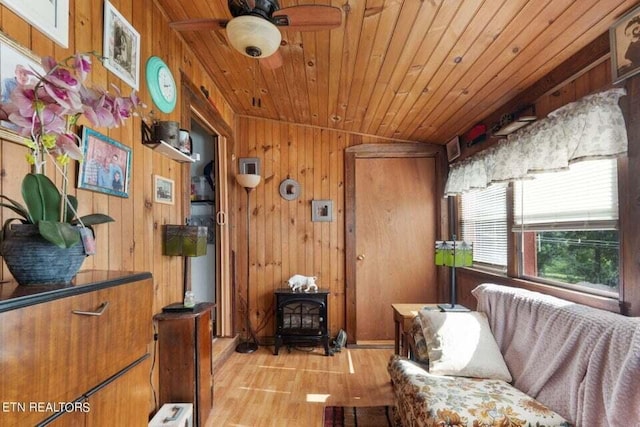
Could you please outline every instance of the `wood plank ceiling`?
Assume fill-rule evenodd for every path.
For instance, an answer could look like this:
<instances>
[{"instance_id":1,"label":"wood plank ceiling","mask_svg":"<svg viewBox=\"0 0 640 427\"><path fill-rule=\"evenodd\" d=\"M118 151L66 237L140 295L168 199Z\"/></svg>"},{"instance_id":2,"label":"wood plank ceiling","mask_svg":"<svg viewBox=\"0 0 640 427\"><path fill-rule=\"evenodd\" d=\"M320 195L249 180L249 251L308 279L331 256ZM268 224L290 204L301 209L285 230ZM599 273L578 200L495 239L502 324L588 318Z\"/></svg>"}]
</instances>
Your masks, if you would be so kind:
<instances>
[{"instance_id":1,"label":"wood plank ceiling","mask_svg":"<svg viewBox=\"0 0 640 427\"><path fill-rule=\"evenodd\" d=\"M269 71L231 48L223 31L181 31L182 37L206 67L237 114L331 128L400 140L445 143L497 109L607 30L616 19L636 4L636 0L319 0L280 0L280 8L303 4L323 4L341 8L343 15L342 27L330 31L306 32L282 31L281 52L285 63L279 68ZM201 18L231 19L226 0L156 0L171 21ZM251 105L254 95L261 99L261 107Z\"/></svg>"}]
</instances>

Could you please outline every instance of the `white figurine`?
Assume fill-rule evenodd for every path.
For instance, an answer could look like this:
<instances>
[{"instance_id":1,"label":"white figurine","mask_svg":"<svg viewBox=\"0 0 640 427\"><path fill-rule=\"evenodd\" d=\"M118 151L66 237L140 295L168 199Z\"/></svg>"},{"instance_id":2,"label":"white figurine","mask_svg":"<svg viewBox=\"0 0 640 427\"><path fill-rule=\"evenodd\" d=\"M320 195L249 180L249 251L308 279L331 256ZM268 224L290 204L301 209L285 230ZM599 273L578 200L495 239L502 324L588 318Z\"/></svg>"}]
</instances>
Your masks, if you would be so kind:
<instances>
[{"instance_id":1,"label":"white figurine","mask_svg":"<svg viewBox=\"0 0 640 427\"><path fill-rule=\"evenodd\" d=\"M287 283L293 292L301 291L308 292L312 290L317 293L317 286L315 282L318 278L314 276L305 276L297 274L288 279Z\"/></svg>"}]
</instances>

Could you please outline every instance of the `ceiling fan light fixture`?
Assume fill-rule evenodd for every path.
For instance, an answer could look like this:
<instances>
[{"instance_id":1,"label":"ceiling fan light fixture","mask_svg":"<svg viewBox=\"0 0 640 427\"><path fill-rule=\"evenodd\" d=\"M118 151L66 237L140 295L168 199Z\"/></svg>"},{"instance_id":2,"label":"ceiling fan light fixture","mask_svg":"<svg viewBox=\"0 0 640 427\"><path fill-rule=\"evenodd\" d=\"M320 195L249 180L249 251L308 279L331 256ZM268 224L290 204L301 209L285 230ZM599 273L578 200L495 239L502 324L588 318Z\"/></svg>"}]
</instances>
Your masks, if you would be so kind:
<instances>
[{"instance_id":1,"label":"ceiling fan light fixture","mask_svg":"<svg viewBox=\"0 0 640 427\"><path fill-rule=\"evenodd\" d=\"M275 53L280 46L281 38L281 34L277 27L266 19L252 15L243 15L235 18L228 22L226 29L227 36L231 45L238 51L247 56L255 58L265 58Z\"/></svg>"}]
</instances>

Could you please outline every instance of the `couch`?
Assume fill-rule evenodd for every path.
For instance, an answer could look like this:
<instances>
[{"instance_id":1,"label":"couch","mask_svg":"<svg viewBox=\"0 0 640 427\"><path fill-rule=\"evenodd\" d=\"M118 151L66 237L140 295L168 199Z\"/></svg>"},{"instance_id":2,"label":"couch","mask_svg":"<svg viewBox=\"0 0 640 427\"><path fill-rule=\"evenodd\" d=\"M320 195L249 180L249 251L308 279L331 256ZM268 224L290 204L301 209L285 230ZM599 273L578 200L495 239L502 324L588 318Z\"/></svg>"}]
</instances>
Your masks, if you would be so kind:
<instances>
[{"instance_id":1,"label":"couch","mask_svg":"<svg viewBox=\"0 0 640 427\"><path fill-rule=\"evenodd\" d=\"M494 375L462 372L465 376L435 372L438 340L428 349L434 325L425 328L426 319L435 315L421 311L413 329L415 345L412 359L394 354L388 366L394 393L396 422L404 427L423 426L589 426L640 426L640 318L631 318L569 302L561 299L522 289L484 283L472 291L478 302L476 316L485 317L499 353L490 357L507 366L507 378L496 379ZM484 354L471 354L466 364L483 364L489 357ZM455 316L459 313L441 313L445 316Z\"/></svg>"}]
</instances>

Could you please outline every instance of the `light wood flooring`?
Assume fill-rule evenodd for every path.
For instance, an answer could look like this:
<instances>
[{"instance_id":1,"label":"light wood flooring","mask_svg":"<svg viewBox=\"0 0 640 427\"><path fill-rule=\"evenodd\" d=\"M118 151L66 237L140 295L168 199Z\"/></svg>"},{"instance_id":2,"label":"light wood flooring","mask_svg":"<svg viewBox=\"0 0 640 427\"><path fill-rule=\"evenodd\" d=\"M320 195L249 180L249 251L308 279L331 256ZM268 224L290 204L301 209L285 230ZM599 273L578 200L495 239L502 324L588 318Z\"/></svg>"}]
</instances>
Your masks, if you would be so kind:
<instances>
[{"instance_id":1,"label":"light wood flooring","mask_svg":"<svg viewBox=\"0 0 640 427\"><path fill-rule=\"evenodd\" d=\"M281 348L278 356L273 355L273 347L262 347L253 354L232 353L222 365L217 367L214 374L214 407L206 427L233 426L248 426L252 427L267 426L292 426L311 427L322 426L323 406L368 406L391 405L393 401L390 379L386 367L393 350L386 348L382 349L346 348L332 356L324 356L324 352L319 346L311 352L293 349L290 354L286 348Z\"/></svg>"}]
</instances>

